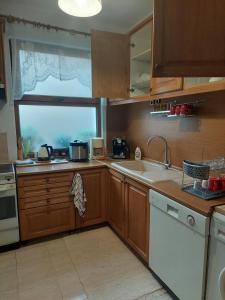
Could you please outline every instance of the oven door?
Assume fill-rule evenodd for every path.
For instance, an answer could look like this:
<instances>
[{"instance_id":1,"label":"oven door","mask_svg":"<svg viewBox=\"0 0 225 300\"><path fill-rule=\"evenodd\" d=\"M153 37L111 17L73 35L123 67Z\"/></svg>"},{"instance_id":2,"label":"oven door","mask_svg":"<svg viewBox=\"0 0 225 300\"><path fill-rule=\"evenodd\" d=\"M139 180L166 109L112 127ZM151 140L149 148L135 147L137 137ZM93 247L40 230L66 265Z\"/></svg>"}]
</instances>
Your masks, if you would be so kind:
<instances>
[{"instance_id":1,"label":"oven door","mask_svg":"<svg viewBox=\"0 0 225 300\"><path fill-rule=\"evenodd\" d=\"M18 228L18 219L17 202L16 189L16 185L14 184L8 184L4 185L1 185L0 188L0 231L12 229L14 228Z\"/></svg>"}]
</instances>

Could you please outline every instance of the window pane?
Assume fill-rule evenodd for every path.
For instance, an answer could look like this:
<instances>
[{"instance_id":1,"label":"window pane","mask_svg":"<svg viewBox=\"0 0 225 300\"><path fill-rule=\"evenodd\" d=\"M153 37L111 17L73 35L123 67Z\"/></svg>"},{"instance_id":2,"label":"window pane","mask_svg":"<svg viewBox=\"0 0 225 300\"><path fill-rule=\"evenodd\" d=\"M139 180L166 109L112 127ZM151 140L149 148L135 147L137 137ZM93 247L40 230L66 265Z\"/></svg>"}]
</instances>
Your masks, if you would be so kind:
<instances>
[{"instance_id":1,"label":"window pane","mask_svg":"<svg viewBox=\"0 0 225 300\"><path fill-rule=\"evenodd\" d=\"M60 106L50 106L28 105L20 105L19 108L20 118L21 134L23 139L24 153L25 155L31 152L37 152L41 144L47 143L55 148L59 148L68 147L70 142L76 139L87 140L97 135L96 120L96 107L82 107Z\"/></svg>"}]
</instances>

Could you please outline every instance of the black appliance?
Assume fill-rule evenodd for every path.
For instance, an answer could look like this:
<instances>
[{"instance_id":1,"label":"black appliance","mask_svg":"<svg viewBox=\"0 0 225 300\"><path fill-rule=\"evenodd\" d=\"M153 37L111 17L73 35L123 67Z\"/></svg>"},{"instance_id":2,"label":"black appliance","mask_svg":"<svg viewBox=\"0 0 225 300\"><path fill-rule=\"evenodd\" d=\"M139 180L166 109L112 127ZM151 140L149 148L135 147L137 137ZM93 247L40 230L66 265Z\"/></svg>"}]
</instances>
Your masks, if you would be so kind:
<instances>
[{"instance_id":1,"label":"black appliance","mask_svg":"<svg viewBox=\"0 0 225 300\"><path fill-rule=\"evenodd\" d=\"M81 141L79 140L75 140L75 141L70 143L70 160L76 162L88 161L89 155L89 151L88 142Z\"/></svg>"},{"instance_id":2,"label":"black appliance","mask_svg":"<svg viewBox=\"0 0 225 300\"><path fill-rule=\"evenodd\" d=\"M53 151L53 155L55 159L68 159L69 157L69 147L67 148L54 148Z\"/></svg>"},{"instance_id":3,"label":"black appliance","mask_svg":"<svg viewBox=\"0 0 225 300\"><path fill-rule=\"evenodd\" d=\"M129 147L126 141L126 140L119 138L113 138L112 141L112 145L113 153L112 158L117 159L128 159L130 154Z\"/></svg>"}]
</instances>

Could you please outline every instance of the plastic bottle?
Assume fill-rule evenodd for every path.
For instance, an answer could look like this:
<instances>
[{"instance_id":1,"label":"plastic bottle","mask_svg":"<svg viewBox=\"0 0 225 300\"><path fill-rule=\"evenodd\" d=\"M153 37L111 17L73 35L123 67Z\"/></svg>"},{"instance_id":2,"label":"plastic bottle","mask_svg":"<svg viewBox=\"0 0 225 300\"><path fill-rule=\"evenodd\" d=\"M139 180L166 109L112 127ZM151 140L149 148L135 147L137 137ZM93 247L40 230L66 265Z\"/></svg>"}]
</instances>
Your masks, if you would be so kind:
<instances>
[{"instance_id":1,"label":"plastic bottle","mask_svg":"<svg viewBox=\"0 0 225 300\"><path fill-rule=\"evenodd\" d=\"M142 157L140 156L142 156L140 147L138 145L135 150L135 160L141 160Z\"/></svg>"}]
</instances>

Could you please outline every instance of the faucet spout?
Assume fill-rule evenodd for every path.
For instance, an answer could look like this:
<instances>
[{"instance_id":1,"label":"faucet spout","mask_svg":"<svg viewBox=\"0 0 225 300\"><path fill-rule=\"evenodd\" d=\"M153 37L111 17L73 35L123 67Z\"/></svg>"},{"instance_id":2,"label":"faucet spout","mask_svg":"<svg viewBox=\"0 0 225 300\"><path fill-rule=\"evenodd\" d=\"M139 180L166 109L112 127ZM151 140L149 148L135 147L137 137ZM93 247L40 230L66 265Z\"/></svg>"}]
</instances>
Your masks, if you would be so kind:
<instances>
[{"instance_id":1,"label":"faucet spout","mask_svg":"<svg viewBox=\"0 0 225 300\"><path fill-rule=\"evenodd\" d=\"M162 136L161 136L155 135L157 136L153 136L148 139L147 143L147 147L149 147L152 141L156 139L159 139L163 141L164 145L164 163L163 163L166 169L168 169L171 165L171 164L168 157L168 144L166 139Z\"/></svg>"}]
</instances>

